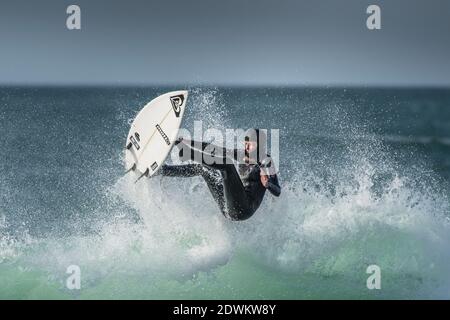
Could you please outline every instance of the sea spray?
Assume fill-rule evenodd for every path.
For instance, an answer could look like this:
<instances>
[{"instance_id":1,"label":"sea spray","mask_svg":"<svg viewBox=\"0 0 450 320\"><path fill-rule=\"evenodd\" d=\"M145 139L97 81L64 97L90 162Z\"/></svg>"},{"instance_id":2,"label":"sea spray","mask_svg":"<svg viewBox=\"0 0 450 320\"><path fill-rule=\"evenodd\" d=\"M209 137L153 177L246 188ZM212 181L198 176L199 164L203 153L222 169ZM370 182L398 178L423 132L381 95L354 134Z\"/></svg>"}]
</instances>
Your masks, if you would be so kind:
<instances>
[{"instance_id":1,"label":"sea spray","mask_svg":"<svg viewBox=\"0 0 450 320\"><path fill-rule=\"evenodd\" d=\"M73 106L60 93L28 94L22 107L5 109L5 130L15 136L28 135L33 143L16 153L16 140L1 140L13 161L5 163L2 179L2 213L5 218L0 233L0 298L230 298L369 298L449 298L450 284L448 271L450 242L449 207L445 176L445 163L435 171L428 161L439 159L442 146L426 146L421 154L414 147L385 142L382 130L388 131L382 104L372 109L372 102L353 98L349 92L282 89L192 89L191 114L187 114L187 127L200 117L207 128L253 127L258 126L280 128L280 179L283 190L280 198L266 196L260 209L250 220L239 223L228 220L221 215L201 177L181 179L157 177L135 183L132 175L123 175L122 151L124 134L128 127L127 120L133 117L141 105L166 89L121 90L72 92L70 98L83 97ZM366 268L373 264L380 266L382 281L381 290L368 290ZM66 268L77 264L81 271L81 290L71 290L66 287ZM22 123L13 123L19 111L34 115ZM49 148L48 140L41 141L50 127L52 141L58 148ZM30 131L18 132L16 127L27 128L27 122L33 121ZM371 99L379 99L379 92L369 92ZM425 152L437 157L421 159ZM261 118L255 116L255 105ZM403 109L388 110L393 114ZM375 113L378 118L366 116Z\"/></svg>"}]
</instances>

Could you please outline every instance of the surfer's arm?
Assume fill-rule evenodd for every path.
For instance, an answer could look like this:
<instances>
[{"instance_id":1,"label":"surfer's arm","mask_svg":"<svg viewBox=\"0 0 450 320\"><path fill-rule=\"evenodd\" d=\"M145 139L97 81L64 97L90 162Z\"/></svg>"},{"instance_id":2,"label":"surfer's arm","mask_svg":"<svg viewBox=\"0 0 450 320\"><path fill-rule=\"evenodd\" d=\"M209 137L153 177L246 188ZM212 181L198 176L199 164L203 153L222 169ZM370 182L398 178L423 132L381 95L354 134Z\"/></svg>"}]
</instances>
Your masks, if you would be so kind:
<instances>
[{"instance_id":1,"label":"surfer's arm","mask_svg":"<svg viewBox=\"0 0 450 320\"><path fill-rule=\"evenodd\" d=\"M271 194L277 197L281 194L281 187L280 187L277 175L277 171L270 155L266 155L268 156L261 162L260 167L261 171L262 181L264 181L263 185L268 189Z\"/></svg>"},{"instance_id":2,"label":"surfer's arm","mask_svg":"<svg viewBox=\"0 0 450 320\"><path fill-rule=\"evenodd\" d=\"M277 175L271 175L273 176L269 176L269 177L266 188L268 189L271 194L277 197L280 196L281 192L281 187L280 187Z\"/></svg>"}]
</instances>

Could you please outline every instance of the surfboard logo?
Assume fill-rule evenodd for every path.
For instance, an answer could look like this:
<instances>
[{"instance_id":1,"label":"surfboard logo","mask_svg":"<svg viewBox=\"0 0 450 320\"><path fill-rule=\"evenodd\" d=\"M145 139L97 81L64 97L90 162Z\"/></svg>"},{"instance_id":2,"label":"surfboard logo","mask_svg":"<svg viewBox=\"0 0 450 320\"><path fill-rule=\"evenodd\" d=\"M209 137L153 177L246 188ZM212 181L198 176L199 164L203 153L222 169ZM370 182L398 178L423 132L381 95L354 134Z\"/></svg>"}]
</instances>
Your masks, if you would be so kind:
<instances>
[{"instance_id":1,"label":"surfboard logo","mask_svg":"<svg viewBox=\"0 0 450 320\"><path fill-rule=\"evenodd\" d=\"M181 106L183 105L184 101L184 95L178 95L176 96L170 97L171 103L175 114L177 118L179 117L181 110Z\"/></svg>"},{"instance_id":2,"label":"surfboard logo","mask_svg":"<svg viewBox=\"0 0 450 320\"><path fill-rule=\"evenodd\" d=\"M152 171L155 171L156 170L158 166L157 162L154 162L151 166Z\"/></svg>"},{"instance_id":3,"label":"surfboard logo","mask_svg":"<svg viewBox=\"0 0 450 320\"><path fill-rule=\"evenodd\" d=\"M133 144L135 146L136 150L139 150L140 149L140 145L139 144L134 137L135 136L130 136L130 140Z\"/></svg>"},{"instance_id":4,"label":"surfboard logo","mask_svg":"<svg viewBox=\"0 0 450 320\"><path fill-rule=\"evenodd\" d=\"M163 139L164 139L167 145L170 145L170 141L168 137L159 125L157 123L156 128L161 135Z\"/></svg>"}]
</instances>

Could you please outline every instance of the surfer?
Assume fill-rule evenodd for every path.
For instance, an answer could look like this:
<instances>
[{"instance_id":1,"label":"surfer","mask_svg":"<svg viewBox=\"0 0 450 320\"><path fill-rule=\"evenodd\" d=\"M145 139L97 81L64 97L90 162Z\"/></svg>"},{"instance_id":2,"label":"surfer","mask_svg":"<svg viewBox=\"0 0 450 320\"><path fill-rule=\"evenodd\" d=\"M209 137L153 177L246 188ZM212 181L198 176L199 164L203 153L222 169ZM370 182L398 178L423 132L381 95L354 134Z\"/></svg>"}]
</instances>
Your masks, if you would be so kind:
<instances>
[{"instance_id":1,"label":"surfer","mask_svg":"<svg viewBox=\"0 0 450 320\"><path fill-rule=\"evenodd\" d=\"M183 160L191 160L198 163L181 165L163 165L158 172L163 176L180 177L186 177L203 176L213 197L224 215L232 220L245 220L251 217L259 207L267 190L276 197L280 196L281 190L273 161L266 151L266 145L267 137L264 131L257 129L250 129L246 131L244 152L237 149L227 150L210 144L180 139L175 144L179 149ZM233 160L239 164L237 171ZM204 161L208 157L215 161Z\"/></svg>"}]
</instances>

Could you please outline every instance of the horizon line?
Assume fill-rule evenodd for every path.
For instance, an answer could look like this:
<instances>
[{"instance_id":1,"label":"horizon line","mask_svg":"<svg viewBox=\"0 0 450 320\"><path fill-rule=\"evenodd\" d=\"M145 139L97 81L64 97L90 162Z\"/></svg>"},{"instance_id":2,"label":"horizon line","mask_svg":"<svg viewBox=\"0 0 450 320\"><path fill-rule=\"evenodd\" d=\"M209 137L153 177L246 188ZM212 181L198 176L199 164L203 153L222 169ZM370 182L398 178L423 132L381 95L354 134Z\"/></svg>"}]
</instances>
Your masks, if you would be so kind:
<instances>
[{"instance_id":1,"label":"horizon line","mask_svg":"<svg viewBox=\"0 0 450 320\"><path fill-rule=\"evenodd\" d=\"M195 83L162 83L158 84L154 83L0 83L0 88L80 88L166 88L179 87L188 89L189 88L324 88L347 89L345 88L364 89L364 88L381 89L450 89L450 84L408 84L404 83L394 84L385 84L377 83L369 84L343 83L323 84L315 83L281 84L269 84L271 83L251 84L246 83L240 84L216 83L207 84L203 83L193 84Z\"/></svg>"}]
</instances>

